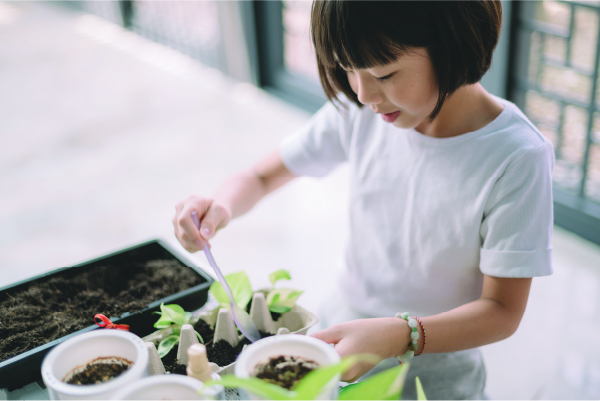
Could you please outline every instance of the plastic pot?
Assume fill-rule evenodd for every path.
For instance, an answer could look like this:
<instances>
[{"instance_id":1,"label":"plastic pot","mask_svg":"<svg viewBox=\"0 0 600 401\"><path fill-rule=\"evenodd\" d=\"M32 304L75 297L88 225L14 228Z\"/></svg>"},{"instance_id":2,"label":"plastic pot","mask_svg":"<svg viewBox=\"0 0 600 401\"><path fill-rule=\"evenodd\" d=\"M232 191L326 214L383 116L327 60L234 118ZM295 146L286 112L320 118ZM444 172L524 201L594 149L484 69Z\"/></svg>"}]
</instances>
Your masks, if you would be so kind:
<instances>
[{"instance_id":1,"label":"plastic pot","mask_svg":"<svg viewBox=\"0 0 600 401\"><path fill-rule=\"evenodd\" d=\"M250 377L256 366L259 364L267 363L269 359L283 355L287 355L301 357L311 360L322 366L333 364L340 362L340 357L333 347L322 341L312 337L301 335L282 335L278 336L268 337L251 344L244 349L236 361L234 372L236 376L244 378ZM338 382L340 378L338 375L327 384L317 399L336 399L338 395ZM243 393L241 399L258 399L251 394Z\"/></svg>"},{"instance_id":2,"label":"plastic pot","mask_svg":"<svg viewBox=\"0 0 600 401\"><path fill-rule=\"evenodd\" d=\"M163 399L186 400L225 399L224 390L222 386L212 386L203 390L202 394L199 393L203 386L203 382L187 376L166 374L168 375L158 375L145 378L130 385L118 392L113 399L120 400L159 400ZM213 373L213 380L219 380L220 376Z\"/></svg>"},{"instance_id":3,"label":"plastic pot","mask_svg":"<svg viewBox=\"0 0 600 401\"><path fill-rule=\"evenodd\" d=\"M131 333L119 330L110 330L104 329L82 334L72 338L52 349L46 356L42 364L41 374L51 399L55 400L86 399L109 399L118 391L125 386L147 376L148 356L148 350L142 339ZM103 383L91 385L78 385L68 384L62 381L73 369L84 366L93 360L100 357L119 357L134 362L130 368L118 376Z\"/></svg>"}]
</instances>

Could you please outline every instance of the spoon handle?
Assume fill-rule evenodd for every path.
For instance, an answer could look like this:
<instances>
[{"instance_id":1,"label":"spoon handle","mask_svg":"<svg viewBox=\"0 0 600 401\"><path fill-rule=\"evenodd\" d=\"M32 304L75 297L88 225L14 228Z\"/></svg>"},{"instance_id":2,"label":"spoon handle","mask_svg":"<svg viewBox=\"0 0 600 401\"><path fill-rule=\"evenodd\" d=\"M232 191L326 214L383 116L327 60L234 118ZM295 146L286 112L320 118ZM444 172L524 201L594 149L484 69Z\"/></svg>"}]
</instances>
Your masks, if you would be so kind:
<instances>
[{"instance_id":1,"label":"spoon handle","mask_svg":"<svg viewBox=\"0 0 600 401\"><path fill-rule=\"evenodd\" d=\"M217 276L219 281L226 292L228 297L232 316L236 325L245 337L254 342L260 339L260 334L255 324L250 317L245 311L235 304L235 299L230 288L221 271L214 260L207 240L203 250L208 261ZM192 211L191 216L194 223L197 229L200 230L200 224L198 215L196 211Z\"/></svg>"}]
</instances>

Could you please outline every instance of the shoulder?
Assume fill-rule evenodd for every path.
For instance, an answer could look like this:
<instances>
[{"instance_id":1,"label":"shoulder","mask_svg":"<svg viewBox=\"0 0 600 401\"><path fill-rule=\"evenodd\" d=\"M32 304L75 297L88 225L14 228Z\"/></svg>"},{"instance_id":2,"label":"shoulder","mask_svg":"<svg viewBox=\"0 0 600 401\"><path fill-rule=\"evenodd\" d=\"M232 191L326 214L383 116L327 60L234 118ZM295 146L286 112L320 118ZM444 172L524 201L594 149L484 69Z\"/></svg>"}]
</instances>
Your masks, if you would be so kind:
<instances>
[{"instance_id":1,"label":"shoulder","mask_svg":"<svg viewBox=\"0 0 600 401\"><path fill-rule=\"evenodd\" d=\"M500 116L490 125L494 125L490 133L493 140L499 148L503 150L506 157L510 164L511 164L522 158L530 158L541 159L554 162L554 153L553 146L550 140L543 135L537 128L513 102L500 98L495 99L505 107Z\"/></svg>"}]
</instances>

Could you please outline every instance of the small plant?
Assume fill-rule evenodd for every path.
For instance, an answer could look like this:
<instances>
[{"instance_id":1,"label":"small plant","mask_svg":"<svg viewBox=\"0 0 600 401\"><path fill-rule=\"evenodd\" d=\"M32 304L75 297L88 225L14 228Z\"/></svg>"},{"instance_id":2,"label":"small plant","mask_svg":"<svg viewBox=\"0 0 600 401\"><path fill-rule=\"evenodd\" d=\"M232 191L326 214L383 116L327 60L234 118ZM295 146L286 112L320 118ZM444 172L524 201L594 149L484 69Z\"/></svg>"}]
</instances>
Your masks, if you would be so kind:
<instances>
[{"instance_id":1,"label":"small plant","mask_svg":"<svg viewBox=\"0 0 600 401\"><path fill-rule=\"evenodd\" d=\"M191 312L185 312L183 308L176 304L171 304L167 305L161 304L160 306L161 312L154 312L162 316L159 319L154 325L155 328L160 329L171 328L174 333L160 341L157 351L161 359L168 354L175 345L179 343L180 337L181 327L186 324L189 324L192 314ZM199 333L194 330L200 342L204 343L204 341Z\"/></svg>"},{"instance_id":2,"label":"small plant","mask_svg":"<svg viewBox=\"0 0 600 401\"><path fill-rule=\"evenodd\" d=\"M320 396L326 387L338 374L342 374L358 362L377 363L380 359L374 355L362 354L344 358L340 363L318 368L310 372L300 380L296 384L290 391L278 386L255 377L241 378L231 375L224 376L218 381L207 382L205 386L216 385L221 385L227 388L241 388L262 398L272 400L313 400ZM405 363L394 368L386 370L373 376L362 382L352 384L342 388L338 399L343 400L398 400L401 396L409 364ZM426 399L418 378L417 377L417 391L420 399Z\"/></svg>"},{"instance_id":3,"label":"small plant","mask_svg":"<svg viewBox=\"0 0 600 401\"><path fill-rule=\"evenodd\" d=\"M276 313L284 313L290 311L295 305L300 295L304 292L288 288L275 288L275 283L281 280L290 280L291 278L289 271L281 269L269 275L272 286L266 293L266 301L270 311ZM231 289L236 303L240 308L245 309L251 300L254 293L249 278L244 271L226 275L225 278ZM215 281L210 288L211 293L220 304L218 308L229 308L229 300L222 286L219 282Z\"/></svg>"},{"instance_id":4,"label":"small plant","mask_svg":"<svg viewBox=\"0 0 600 401\"><path fill-rule=\"evenodd\" d=\"M245 309L252 298L253 292L249 279L246 273L242 271L226 275L225 278L233 294L236 303L240 308ZM210 286L210 292L219 303L220 304L217 308L230 308L229 299L220 282L216 281Z\"/></svg>"},{"instance_id":5,"label":"small plant","mask_svg":"<svg viewBox=\"0 0 600 401\"><path fill-rule=\"evenodd\" d=\"M290 311L295 305L298 299L303 292L288 288L275 289L275 282L282 280L290 280L291 278L289 271L281 269L269 275L270 282L272 283L272 286L266 297L266 301L270 312L283 313Z\"/></svg>"}]
</instances>

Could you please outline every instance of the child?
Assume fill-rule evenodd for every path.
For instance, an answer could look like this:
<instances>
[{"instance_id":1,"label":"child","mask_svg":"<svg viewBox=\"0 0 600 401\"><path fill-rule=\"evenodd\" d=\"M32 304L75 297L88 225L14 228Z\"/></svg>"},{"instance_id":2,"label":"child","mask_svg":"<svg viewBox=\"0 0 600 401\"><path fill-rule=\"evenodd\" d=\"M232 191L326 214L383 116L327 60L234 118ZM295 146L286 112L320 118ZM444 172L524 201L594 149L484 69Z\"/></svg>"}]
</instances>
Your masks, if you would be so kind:
<instances>
[{"instance_id":1,"label":"child","mask_svg":"<svg viewBox=\"0 0 600 401\"><path fill-rule=\"evenodd\" d=\"M178 204L173 222L178 240L191 252L202 249L207 240L236 217L250 210L261 198L298 176L324 176L344 162L351 168L350 233L338 301L322 311L321 320L327 328L312 335L334 345L342 356L368 351L385 358L418 356L412 359L404 397L414 398L414 376L419 376L430 399L483 399L486 373L478 347L504 339L515 333L525 309L532 277L551 274L552 195L551 180L554 158L552 146L512 103L489 94L478 82L489 68L501 25L500 1L440 2L370 1L314 1L311 16L311 34L315 48L321 82L329 101L301 131L283 141L279 148L248 170L224 182L212 198L191 197ZM413 346L409 322L394 315L406 311L420 318L418 324L410 322L420 335ZM358 366L344 377L351 382L365 373L373 366ZM199 235L189 215L196 209L203 218Z\"/></svg>"}]
</instances>

